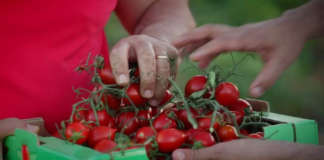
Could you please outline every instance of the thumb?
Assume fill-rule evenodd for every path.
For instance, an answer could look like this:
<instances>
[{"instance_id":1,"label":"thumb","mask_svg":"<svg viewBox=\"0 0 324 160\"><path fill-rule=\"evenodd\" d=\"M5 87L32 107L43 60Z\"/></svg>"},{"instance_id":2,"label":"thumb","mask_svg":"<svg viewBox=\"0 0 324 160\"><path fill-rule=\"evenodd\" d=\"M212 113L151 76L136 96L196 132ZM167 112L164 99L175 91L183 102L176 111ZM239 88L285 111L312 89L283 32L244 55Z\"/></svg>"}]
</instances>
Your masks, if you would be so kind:
<instances>
[{"instance_id":1,"label":"thumb","mask_svg":"<svg viewBox=\"0 0 324 160\"><path fill-rule=\"evenodd\" d=\"M215 152L215 147L209 147L205 148L196 150L186 149L178 149L172 153L172 159L175 160L204 160L216 158L214 157L216 156L212 153Z\"/></svg>"}]
</instances>

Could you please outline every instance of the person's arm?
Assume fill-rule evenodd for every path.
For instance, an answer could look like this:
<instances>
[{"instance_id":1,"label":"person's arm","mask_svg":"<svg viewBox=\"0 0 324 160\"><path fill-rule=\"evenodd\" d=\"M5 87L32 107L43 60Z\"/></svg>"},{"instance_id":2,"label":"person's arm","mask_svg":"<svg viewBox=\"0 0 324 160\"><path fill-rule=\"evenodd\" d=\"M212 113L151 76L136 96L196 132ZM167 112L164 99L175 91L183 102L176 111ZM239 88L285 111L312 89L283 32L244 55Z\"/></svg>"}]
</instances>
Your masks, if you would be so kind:
<instances>
[{"instance_id":1,"label":"person's arm","mask_svg":"<svg viewBox=\"0 0 324 160\"><path fill-rule=\"evenodd\" d=\"M250 95L254 97L259 97L270 87L274 84L277 79L296 59L299 55L306 41L314 37L324 36L324 1L320 0L313 0L305 5L295 9L285 12L281 17L253 24L249 24L235 28L223 25L206 25L196 29L179 37L172 43L179 48L185 47L185 46L198 44L199 48L194 51L190 57L193 61L198 61L201 67L206 67L214 57L218 56L221 52L236 51L254 51L261 55L262 59L264 62L264 67L250 87Z\"/></svg>"},{"instance_id":2,"label":"person's arm","mask_svg":"<svg viewBox=\"0 0 324 160\"><path fill-rule=\"evenodd\" d=\"M244 139L240 140L235 140L230 142L215 144L214 146L202 149L197 150L183 149L179 149L173 152L172 157L175 160L238 160L236 159L245 160L319 160L323 159L324 153L324 147L322 146L310 145L294 143L287 142L273 141L260 140L248 139Z\"/></svg>"},{"instance_id":3,"label":"person's arm","mask_svg":"<svg viewBox=\"0 0 324 160\"><path fill-rule=\"evenodd\" d=\"M139 65L141 93L145 98L156 98L157 101L150 101L156 105L160 99L161 100L168 85L168 79L170 76L172 71L168 57L177 58L178 54L177 50L169 42L176 36L188 31L194 27L195 23L188 7L188 0L135 0L119 0L116 10L118 16L129 33L134 34L119 41L112 49L110 56L110 63L118 84L122 85L126 85L129 83L128 62L129 59L136 59Z\"/></svg>"}]
</instances>

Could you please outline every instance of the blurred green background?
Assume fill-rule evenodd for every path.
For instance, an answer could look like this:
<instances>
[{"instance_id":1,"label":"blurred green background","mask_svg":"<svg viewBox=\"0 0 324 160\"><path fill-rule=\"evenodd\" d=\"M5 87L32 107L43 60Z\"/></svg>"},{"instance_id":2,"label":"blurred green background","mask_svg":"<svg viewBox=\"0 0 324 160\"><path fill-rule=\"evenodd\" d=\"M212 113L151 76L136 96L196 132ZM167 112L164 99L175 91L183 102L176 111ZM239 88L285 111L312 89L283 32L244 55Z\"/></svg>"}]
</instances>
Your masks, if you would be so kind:
<instances>
[{"instance_id":1,"label":"blurred green background","mask_svg":"<svg viewBox=\"0 0 324 160\"><path fill-rule=\"evenodd\" d=\"M307 118L314 119L319 122L320 131L324 131L324 70L324 53L323 55L324 48L323 44L324 40L315 40L307 43L297 62L292 65L281 77L272 88L267 91L265 95L260 98L270 102L272 111L274 112ZM234 0L190 0L190 7L195 18L199 26L208 23L217 23L238 26L247 23L251 23L273 18L280 16L284 11L304 4L308 0L246 0L242 1ZM237 84L241 92L242 97L248 97L248 87L262 67L262 64L258 56L251 56L239 65L236 71L239 75L231 78L230 80ZM114 14L106 27L106 33L111 47L121 38L127 36L127 34ZM196 69L192 68L192 65L186 59L181 66L177 80L182 87L184 86L186 81L192 76L199 73ZM218 56L213 63L219 65L226 70L230 70L233 66L233 62L230 54ZM237 61L244 55L237 53L233 53L235 61Z\"/></svg>"}]
</instances>

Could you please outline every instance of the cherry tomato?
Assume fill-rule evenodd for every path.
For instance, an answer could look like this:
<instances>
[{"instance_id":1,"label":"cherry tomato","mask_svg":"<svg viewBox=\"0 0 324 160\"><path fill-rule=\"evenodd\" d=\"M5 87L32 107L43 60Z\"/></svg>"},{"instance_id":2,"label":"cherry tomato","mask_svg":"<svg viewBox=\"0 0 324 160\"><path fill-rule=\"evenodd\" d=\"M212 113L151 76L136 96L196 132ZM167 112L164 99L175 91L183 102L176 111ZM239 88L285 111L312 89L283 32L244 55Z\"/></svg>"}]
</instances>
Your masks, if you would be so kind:
<instances>
[{"instance_id":1,"label":"cherry tomato","mask_svg":"<svg viewBox=\"0 0 324 160\"><path fill-rule=\"evenodd\" d=\"M52 136L60 139L63 139L60 133L58 132L60 131L57 131L53 133Z\"/></svg>"},{"instance_id":2,"label":"cherry tomato","mask_svg":"<svg viewBox=\"0 0 324 160\"><path fill-rule=\"evenodd\" d=\"M238 138L238 135L236 130L233 126L229 125L223 125L225 126L221 126L218 130L217 133L221 141L225 142L226 141L230 141Z\"/></svg>"},{"instance_id":3,"label":"cherry tomato","mask_svg":"<svg viewBox=\"0 0 324 160\"><path fill-rule=\"evenodd\" d=\"M209 131L210 126L211 124L212 118L210 117L207 117L203 118L198 118L198 128L200 128L204 130ZM217 131L219 127L219 123L217 123L216 120L213 126L213 127L215 130L216 131Z\"/></svg>"},{"instance_id":4,"label":"cherry tomato","mask_svg":"<svg viewBox=\"0 0 324 160\"><path fill-rule=\"evenodd\" d=\"M107 94L102 96L102 101L106 104L107 104L109 108L116 110L118 110L120 108L121 104L121 99L116 97L117 96L114 96L110 94Z\"/></svg>"},{"instance_id":5,"label":"cherry tomato","mask_svg":"<svg viewBox=\"0 0 324 160\"><path fill-rule=\"evenodd\" d=\"M108 153L112 151L112 149L114 149L117 145L114 141L107 139L103 139L99 141L94 147L94 149L100 152L104 153Z\"/></svg>"},{"instance_id":6,"label":"cherry tomato","mask_svg":"<svg viewBox=\"0 0 324 160\"><path fill-rule=\"evenodd\" d=\"M164 97L160 103L159 105L162 106L166 104L166 103L170 101L173 96L173 94L168 90L166 90L165 93Z\"/></svg>"},{"instance_id":7,"label":"cherry tomato","mask_svg":"<svg viewBox=\"0 0 324 160\"><path fill-rule=\"evenodd\" d=\"M245 114L245 112L243 111L231 111L235 116L236 121L239 126L242 122ZM232 122L232 118L230 118L226 115L228 114L223 113L224 117L224 120L229 123L229 124L234 125L233 120Z\"/></svg>"},{"instance_id":8,"label":"cherry tomato","mask_svg":"<svg viewBox=\"0 0 324 160\"><path fill-rule=\"evenodd\" d=\"M73 122L79 122L83 120L87 120L86 119L88 112L86 109L82 110L84 109L80 110L77 110L75 114L73 116Z\"/></svg>"},{"instance_id":9,"label":"cherry tomato","mask_svg":"<svg viewBox=\"0 0 324 160\"><path fill-rule=\"evenodd\" d=\"M88 139L88 144L90 147L94 147L99 141L103 139L107 139L114 140L115 134L117 131L117 129L106 127L108 126L97 126L90 131Z\"/></svg>"},{"instance_id":10,"label":"cherry tomato","mask_svg":"<svg viewBox=\"0 0 324 160\"><path fill-rule=\"evenodd\" d=\"M186 130L185 134L187 135L187 139L190 144L193 140L194 135L199 132L204 131L204 130L199 128L195 129L191 128L187 130Z\"/></svg>"},{"instance_id":11,"label":"cherry tomato","mask_svg":"<svg viewBox=\"0 0 324 160\"><path fill-rule=\"evenodd\" d=\"M183 122L186 128L191 128L192 126L188 119L188 115L186 110L184 109L183 109L177 112L177 114L178 118ZM194 119L199 115L197 111L192 108L190 108L190 110L192 114L192 116Z\"/></svg>"},{"instance_id":12,"label":"cherry tomato","mask_svg":"<svg viewBox=\"0 0 324 160\"><path fill-rule=\"evenodd\" d=\"M99 123L99 125L104 126L112 127L113 129L114 125L114 121L112 117L104 110L99 110L101 111L97 111L97 115ZM95 126L96 122L95 124L96 120L95 115L93 110L89 110L87 117L87 121L92 122L94 122L90 124L93 126Z\"/></svg>"},{"instance_id":13,"label":"cherry tomato","mask_svg":"<svg viewBox=\"0 0 324 160\"><path fill-rule=\"evenodd\" d=\"M192 142L190 143L199 142L205 147L207 147L215 144L216 142L214 138L211 133L210 133L206 131L199 131L195 133L192 138Z\"/></svg>"},{"instance_id":14,"label":"cherry tomato","mask_svg":"<svg viewBox=\"0 0 324 160\"><path fill-rule=\"evenodd\" d=\"M236 102L228 106L228 108L232 111L244 111L247 107L252 113L252 109L251 106L249 102L241 98L239 98Z\"/></svg>"},{"instance_id":15,"label":"cherry tomato","mask_svg":"<svg viewBox=\"0 0 324 160\"><path fill-rule=\"evenodd\" d=\"M68 124L68 126L66 127L65 134L66 138L71 142L79 144L82 144L87 141L90 129L86 126L79 122L75 122Z\"/></svg>"},{"instance_id":16,"label":"cherry tomato","mask_svg":"<svg viewBox=\"0 0 324 160\"><path fill-rule=\"evenodd\" d=\"M153 122L153 127L158 131L165 129L172 128L176 128L177 126L176 122L174 122L176 121L172 119L167 116L167 115L163 113L159 115Z\"/></svg>"},{"instance_id":17,"label":"cherry tomato","mask_svg":"<svg viewBox=\"0 0 324 160\"><path fill-rule=\"evenodd\" d=\"M158 132L156 139L159 149L160 152L162 152L166 153L171 152L180 147L186 141L187 137L185 133L180 130L178 130L174 128L169 128Z\"/></svg>"},{"instance_id":18,"label":"cherry tomato","mask_svg":"<svg viewBox=\"0 0 324 160\"><path fill-rule=\"evenodd\" d=\"M248 136L249 134L247 130L245 129L240 129L240 133L243 135Z\"/></svg>"},{"instance_id":19,"label":"cherry tomato","mask_svg":"<svg viewBox=\"0 0 324 160\"><path fill-rule=\"evenodd\" d=\"M238 99L240 94L239 95L239 91L236 85L230 82L223 82L216 87L215 92L215 98L219 103L220 104L224 106L228 106L235 103Z\"/></svg>"},{"instance_id":20,"label":"cherry tomato","mask_svg":"<svg viewBox=\"0 0 324 160\"><path fill-rule=\"evenodd\" d=\"M160 108L156 107L150 107L149 110L150 117L154 117L155 116L159 113L160 113Z\"/></svg>"},{"instance_id":21,"label":"cherry tomato","mask_svg":"<svg viewBox=\"0 0 324 160\"><path fill-rule=\"evenodd\" d=\"M147 99L141 96L140 92L140 88L138 84L132 84L127 88L126 93L127 95L134 104L135 106L139 106L144 105L147 101ZM125 103L128 105L130 105L131 104L128 99L129 98L124 98Z\"/></svg>"},{"instance_id":22,"label":"cherry tomato","mask_svg":"<svg viewBox=\"0 0 324 160\"><path fill-rule=\"evenodd\" d=\"M136 116L135 118L135 113L131 112L124 112L120 114L119 114L116 119L116 123L118 126L118 130L128 135L133 133L137 130L139 126L139 122L137 118Z\"/></svg>"},{"instance_id":23,"label":"cherry tomato","mask_svg":"<svg viewBox=\"0 0 324 160\"><path fill-rule=\"evenodd\" d=\"M150 127L143 127L139 129L136 133L136 142L141 143L143 143L155 134L153 129Z\"/></svg>"},{"instance_id":24,"label":"cherry tomato","mask_svg":"<svg viewBox=\"0 0 324 160\"><path fill-rule=\"evenodd\" d=\"M203 75L195 75L197 76L193 76L187 83L185 87L185 96L188 97L193 93L199 91L203 90L205 88L207 81L207 77Z\"/></svg>"},{"instance_id":25,"label":"cherry tomato","mask_svg":"<svg viewBox=\"0 0 324 160\"><path fill-rule=\"evenodd\" d=\"M263 139L263 136L257 133L251 133L253 134L249 134L248 137L256 139Z\"/></svg>"},{"instance_id":26,"label":"cherry tomato","mask_svg":"<svg viewBox=\"0 0 324 160\"><path fill-rule=\"evenodd\" d=\"M139 121L139 125L142 126L148 126L149 124L149 119L151 119L150 113L149 110L140 110L137 115L137 117Z\"/></svg>"},{"instance_id":27,"label":"cherry tomato","mask_svg":"<svg viewBox=\"0 0 324 160\"><path fill-rule=\"evenodd\" d=\"M106 65L105 67L104 65L104 68L100 70L99 75L101 79L104 84L116 84L116 82L113 74L110 65Z\"/></svg>"}]
</instances>

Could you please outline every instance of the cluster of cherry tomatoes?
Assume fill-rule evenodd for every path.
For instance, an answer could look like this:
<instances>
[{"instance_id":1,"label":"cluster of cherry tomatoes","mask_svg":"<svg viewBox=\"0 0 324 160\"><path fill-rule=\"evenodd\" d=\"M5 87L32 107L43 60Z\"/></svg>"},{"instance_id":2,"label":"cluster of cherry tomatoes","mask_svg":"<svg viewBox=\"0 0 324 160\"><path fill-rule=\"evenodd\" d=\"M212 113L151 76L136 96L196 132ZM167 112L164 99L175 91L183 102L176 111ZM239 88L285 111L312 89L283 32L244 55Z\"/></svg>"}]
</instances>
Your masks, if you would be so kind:
<instances>
[{"instance_id":1,"label":"cluster of cherry tomatoes","mask_svg":"<svg viewBox=\"0 0 324 160\"><path fill-rule=\"evenodd\" d=\"M145 147L148 155L151 159L159 159L168 158L174 149L183 148L188 148L197 149L210 146L220 142L229 141L244 137L257 138L263 138L263 132L252 132L247 129L240 127L245 122L244 118L247 117L253 113L251 106L248 101L241 98L238 88L232 82L217 82L213 74L193 76L187 83L183 94L173 81L171 88L165 92L165 96L158 107L153 107L148 104L148 99L143 98L140 93L138 84L139 72L137 67L131 69L132 82L129 86L123 87L116 85L110 66L106 65L105 67L96 67L93 80L96 89L89 91L91 95L83 99L73 107L73 111L70 119L61 123L61 128L53 135L59 138L67 140L74 143L88 146L98 151L106 153L140 147Z\"/></svg>"}]
</instances>

